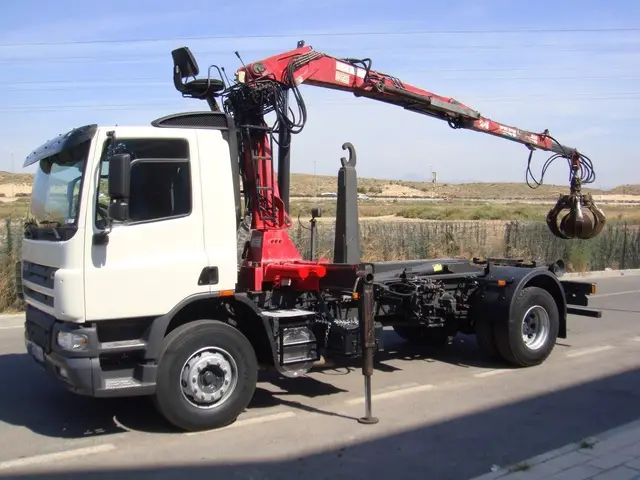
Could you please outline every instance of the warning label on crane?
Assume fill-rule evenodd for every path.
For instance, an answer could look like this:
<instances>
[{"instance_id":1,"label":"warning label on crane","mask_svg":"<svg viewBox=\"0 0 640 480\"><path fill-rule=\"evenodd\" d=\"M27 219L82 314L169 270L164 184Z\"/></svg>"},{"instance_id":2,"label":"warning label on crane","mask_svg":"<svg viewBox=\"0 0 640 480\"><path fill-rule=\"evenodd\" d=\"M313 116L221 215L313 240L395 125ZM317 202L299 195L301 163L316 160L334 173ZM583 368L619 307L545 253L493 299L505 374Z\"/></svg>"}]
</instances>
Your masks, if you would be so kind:
<instances>
[{"instance_id":1,"label":"warning label on crane","mask_svg":"<svg viewBox=\"0 0 640 480\"><path fill-rule=\"evenodd\" d=\"M347 85L351 83L351 76L348 74L338 71L336 71L335 76L335 80L339 82Z\"/></svg>"},{"instance_id":2,"label":"warning label on crane","mask_svg":"<svg viewBox=\"0 0 640 480\"><path fill-rule=\"evenodd\" d=\"M340 61L336 60L336 72L342 72L346 73L350 75L355 75L364 79L365 73L364 69L356 67ZM337 74L335 79L338 80Z\"/></svg>"}]
</instances>

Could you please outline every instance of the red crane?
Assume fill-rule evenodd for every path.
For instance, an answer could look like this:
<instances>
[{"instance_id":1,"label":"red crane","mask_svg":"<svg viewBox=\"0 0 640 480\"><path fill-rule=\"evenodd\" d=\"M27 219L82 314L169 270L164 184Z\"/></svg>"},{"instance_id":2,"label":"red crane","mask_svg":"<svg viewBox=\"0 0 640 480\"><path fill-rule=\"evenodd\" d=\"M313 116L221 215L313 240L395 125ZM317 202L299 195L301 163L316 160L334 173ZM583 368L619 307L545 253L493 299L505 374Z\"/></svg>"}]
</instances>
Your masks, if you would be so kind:
<instances>
[{"instance_id":1,"label":"red crane","mask_svg":"<svg viewBox=\"0 0 640 480\"><path fill-rule=\"evenodd\" d=\"M234 84L227 85L220 69L214 65L220 74L220 80L214 79L209 74L207 79L184 80L198 75L199 71L196 61L186 46L172 51L174 63L174 85L184 96L205 99L213 111L223 110L233 118L240 135L239 159L247 209L251 214L252 237L241 270L242 283L252 290L262 291L263 282L270 282L284 275L296 282L300 288L311 289L326 272L325 261L305 262L286 232L292 223L287 211L289 194L289 156L291 135L301 132L307 119L306 107L298 86L304 84L352 93L356 96L396 105L404 109L446 121L453 129L466 129L488 134L525 145L529 150L527 181L531 175L530 164L533 152L539 150L554 152L543 168L543 173L551 162L558 158L565 158L570 170L570 192L561 197L545 218L551 232L558 237L588 239L599 235L606 221L605 215L595 204L590 194L581 192L582 185L596 181L591 160L576 149L561 144L546 131L536 133L494 121L461 102L412 86L390 75L373 70L371 59L337 58L315 50L301 41L295 49L244 65L236 71ZM278 132L279 160L277 182L275 176L273 153L274 132ZM300 119L290 118L289 91L293 94L298 106ZM272 112L276 113L276 123L270 127L263 117Z\"/></svg>"}]
</instances>

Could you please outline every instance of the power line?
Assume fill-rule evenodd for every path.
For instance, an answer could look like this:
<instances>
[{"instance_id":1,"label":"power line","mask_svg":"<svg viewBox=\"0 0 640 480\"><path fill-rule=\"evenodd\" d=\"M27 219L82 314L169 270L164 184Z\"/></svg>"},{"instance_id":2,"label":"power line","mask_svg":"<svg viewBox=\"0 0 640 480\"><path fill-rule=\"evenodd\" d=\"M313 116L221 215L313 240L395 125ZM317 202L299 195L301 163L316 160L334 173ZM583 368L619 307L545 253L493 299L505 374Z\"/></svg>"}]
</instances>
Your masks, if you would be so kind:
<instances>
[{"instance_id":1,"label":"power line","mask_svg":"<svg viewBox=\"0 0 640 480\"><path fill-rule=\"evenodd\" d=\"M434 67L430 68L413 68L409 71L403 73L430 72L434 72L438 73L447 72L461 73L480 72L529 72L534 71L543 74L548 71L556 71L558 68L541 68L537 67L525 68L496 67L492 68L447 68ZM475 77L474 80L492 79L525 80L529 79L552 80L577 79L587 79L591 80L600 79L605 80L626 79L635 79L639 77L635 76L622 76L618 75L604 76L581 76L583 75L555 77L545 75L538 77L506 77L502 76L486 77L488 76ZM27 85L36 85L41 86L51 84L87 83L87 80L77 80L75 81L67 79L50 79L46 80L41 78L37 80L21 80L9 82L0 82L0 87L4 86ZM116 79L104 79L110 82L119 81L133 82L144 81L162 81L166 83L166 77L123 77ZM626 68L629 64L615 64L606 66L609 72L614 68ZM468 81L469 77L435 77L440 80L461 79ZM572 66L564 64L563 68L570 71L578 68L578 66Z\"/></svg>"},{"instance_id":2,"label":"power line","mask_svg":"<svg viewBox=\"0 0 640 480\"><path fill-rule=\"evenodd\" d=\"M473 50L490 53L494 52L517 51L524 49L553 49L553 52L604 53L610 53L602 49L615 47L611 45L570 46L559 43L548 43L546 44L502 45L439 45L433 48L425 47L420 50L429 49L423 54L443 54L452 51L462 51ZM41 58L10 58L0 59L0 64L8 64L12 65L30 63L46 64L77 63L117 63L134 62L171 58L168 53L150 53L130 55L116 55L109 57L92 55L51 57ZM198 56L230 55L230 51L219 50L212 52L200 52ZM390 53L388 49L367 48L367 56L376 51ZM335 52L347 50L345 48L334 48L331 53L336 57Z\"/></svg>"},{"instance_id":3,"label":"power line","mask_svg":"<svg viewBox=\"0 0 640 480\"><path fill-rule=\"evenodd\" d=\"M32 91L34 89L19 87L26 86L37 86L40 92L65 90L70 89L78 90L83 89L93 89L98 88L102 89L117 88L140 88L165 87L173 89L173 84L165 78L153 77L133 77L135 78L107 79L102 82L97 82L78 80L50 80L30 81L0 82L0 87L16 90ZM495 81L525 81L529 80L538 81L585 80L600 80L609 82L619 80L640 80L640 76L636 75L630 76L621 76L617 75L609 76L586 76L576 75L574 76L520 76L516 77L502 76L482 76L474 78L472 82ZM469 82L468 76L449 77L445 76L433 76L431 80L454 82L458 81ZM407 73L416 73L412 71Z\"/></svg>"},{"instance_id":4,"label":"power line","mask_svg":"<svg viewBox=\"0 0 640 480\"><path fill-rule=\"evenodd\" d=\"M519 29L497 29L475 30L470 29L448 30L419 30L402 32L398 31L328 32L272 34L201 36L164 37L113 39L75 40L52 42L8 43L0 44L1 48L52 46L84 45L130 43L154 43L168 41L241 39L292 38L315 37L344 37L367 36L403 36L426 35L473 35L496 34L528 34L551 33L602 33L625 32L639 32L640 28L630 27L615 27L603 28L555 28Z\"/></svg>"}]
</instances>

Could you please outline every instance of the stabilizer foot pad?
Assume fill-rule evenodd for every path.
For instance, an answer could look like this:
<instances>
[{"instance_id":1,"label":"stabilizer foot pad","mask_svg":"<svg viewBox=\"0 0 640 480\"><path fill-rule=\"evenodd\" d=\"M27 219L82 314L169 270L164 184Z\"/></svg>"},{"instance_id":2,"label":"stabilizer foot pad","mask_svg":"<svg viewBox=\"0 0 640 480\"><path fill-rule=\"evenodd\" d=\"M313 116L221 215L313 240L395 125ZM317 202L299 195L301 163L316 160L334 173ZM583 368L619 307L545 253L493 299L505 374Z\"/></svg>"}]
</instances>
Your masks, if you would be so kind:
<instances>
[{"instance_id":1,"label":"stabilizer foot pad","mask_svg":"<svg viewBox=\"0 0 640 480\"><path fill-rule=\"evenodd\" d=\"M380 421L379 420L377 417L360 417L358 420L359 423L364 424L373 425L371 424L376 424Z\"/></svg>"}]
</instances>

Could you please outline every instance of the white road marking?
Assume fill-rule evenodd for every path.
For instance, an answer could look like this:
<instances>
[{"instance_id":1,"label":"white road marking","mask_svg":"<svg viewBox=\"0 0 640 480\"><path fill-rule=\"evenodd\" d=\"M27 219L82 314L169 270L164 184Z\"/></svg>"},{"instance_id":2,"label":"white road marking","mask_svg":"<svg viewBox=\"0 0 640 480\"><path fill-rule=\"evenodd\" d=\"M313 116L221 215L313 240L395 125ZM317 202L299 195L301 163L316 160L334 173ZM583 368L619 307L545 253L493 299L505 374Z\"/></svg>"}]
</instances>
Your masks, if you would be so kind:
<instances>
[{"instance_id":1,"label":"white road marking","mask_svg":"<svg viewBox=\"0 0 640 480\"><path fill-rule=\"evenodd\" d=\"M572 358L597 353L615 348L614 346L610 345L604 345L606 346L595 347L579 350L566 354L566 357Z\"/></svg>"},{"instance_id":2,"label":"white road marking","mask_svg":"<svg viewBox=\"0 0 640 480\"><path fill-rule=\"evenodd\" d=\"M632 340L632 341L639 342L640 342L640 336L636 337L635 336Z\"/></svg>"},{"instance_id":3,"label":"white road marking","mask_svg":"<svg viewBox=\"0 0 640 480\"><path fill-rule=\"evenodd\" d=\"M258 416L246 419L239 420L228 426L220 429L194 432L190 432L183 434L186 436L190 436L211 433L221 430L223 430L264 423L295 417L297 414L291 410L283 412L267 415Z\"/></svg>"},{"instance_id":4,"label":"white road marking","mask_svg":"<svg viewBox=\"0 0 640 480\"><path fill-rule=\"evenodd\" d=\"M474 377L481 378L493 376L514 371L516 369L494 369L492 370L486 371L479 373L475 374Z\"/></svg>"},{"instance_id":5,"label":"white road marking","mask_svg":"<svg viewBox=\"0 0 640 480\"><path fill-rule=\"evenodd\" d=\"M0 330L4 330L19 329L23 329L24 327L23 325L19 325L17 326L8 326L0 327Z\"/></svg>"},{"instance_id":6,"label":"white road marking","mask_svg":"<svg viewBox=\"0 0 640 480\"><path fill-rule=\"evenodd\" d=\"M382 399L393 398L410 394L432 390L436 386L429 384L419 385L409 387L396 389L389 391L378 393L372 395L372 400L377 400ZM345 403L351 405L360 404L365 402L364 395L360 397L346 400Z\"/></svg>"},{"instance_id":7,"label":"white road marking","mask_svg":"<svg viewBox=\"0 0 640 480\"><path fill-rule=\"evenodd\" d=\"M0 470L15 468L40 464L52 463L56 461L82 456L107 452L115 449L116 447L112 444L102 444L100 445L53 453L21 458L2 462L0 462Z\"/></svg>"},{"instance_id":8,"label":"white road marking","mask_svg":"<svg viewBox=\"0 0 640 480\"><path fill-rule=\"evenodd\" d=\"M609 293L601 294L590 295L589 298L595 298L606 297L610 296L623 295L635 293L639 293L640 291L640 290L632 290L630 291L626 291Z\"/></svg>"}]
</instances>

